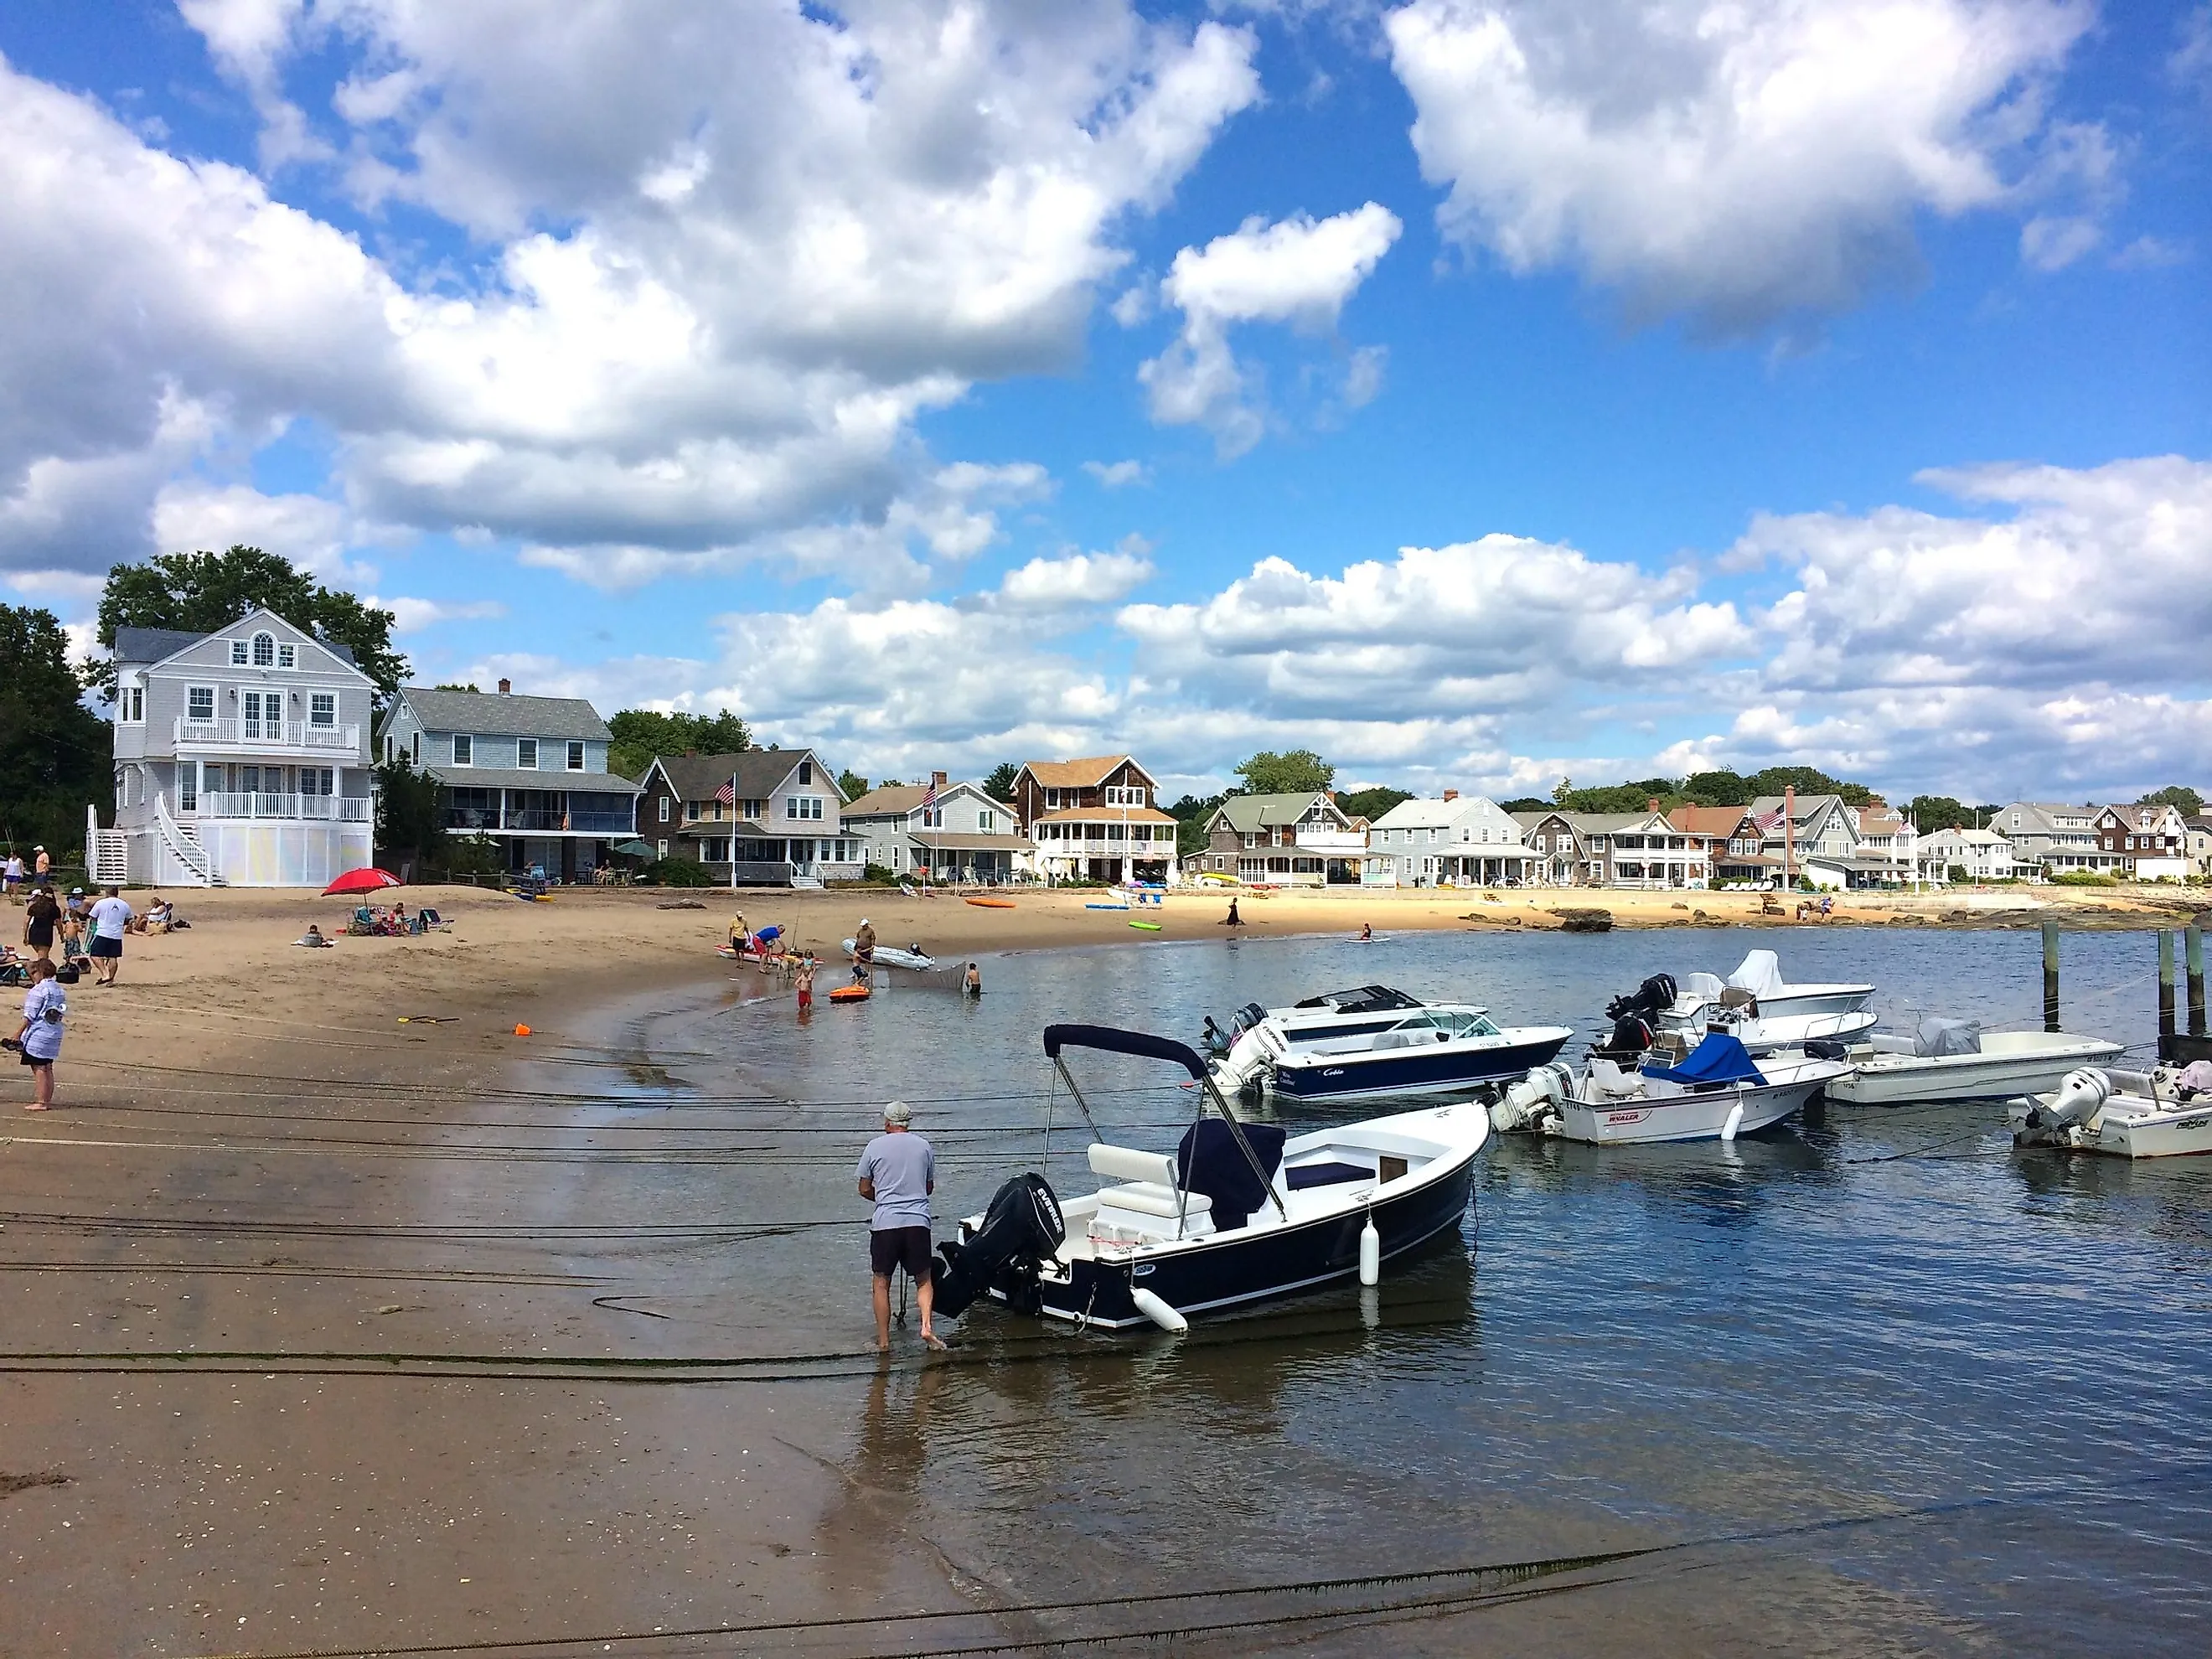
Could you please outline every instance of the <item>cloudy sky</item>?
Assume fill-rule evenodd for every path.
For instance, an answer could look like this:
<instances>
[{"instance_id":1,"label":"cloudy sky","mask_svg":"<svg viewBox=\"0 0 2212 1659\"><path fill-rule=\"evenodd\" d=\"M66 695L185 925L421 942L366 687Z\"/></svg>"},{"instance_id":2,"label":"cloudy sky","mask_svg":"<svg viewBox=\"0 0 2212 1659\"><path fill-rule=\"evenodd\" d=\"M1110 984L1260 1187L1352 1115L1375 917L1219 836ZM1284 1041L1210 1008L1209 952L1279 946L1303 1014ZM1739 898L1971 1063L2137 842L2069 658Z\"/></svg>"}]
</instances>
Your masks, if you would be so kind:
<instances>
[{"instance_id":1,"label":"cloudy sky","mask_svg":"<svg viewBox=\"0 0 2212 1659\"><path fill-rule=\"evenodd\" d=\"M745 716L871 776L1128 748L1177 788L1217 781L1255 747L1319 747L1345 779L1516 793L1653 771L1802 760L1905 792L2085 799L2212 772L2212 4L2047 0L1436 0L1194 3L520 0L15 0L0 15L0 588L85 623L109 565L158 551L258 543L392 608L420 674Z\"/></svg>"}]
</instances>

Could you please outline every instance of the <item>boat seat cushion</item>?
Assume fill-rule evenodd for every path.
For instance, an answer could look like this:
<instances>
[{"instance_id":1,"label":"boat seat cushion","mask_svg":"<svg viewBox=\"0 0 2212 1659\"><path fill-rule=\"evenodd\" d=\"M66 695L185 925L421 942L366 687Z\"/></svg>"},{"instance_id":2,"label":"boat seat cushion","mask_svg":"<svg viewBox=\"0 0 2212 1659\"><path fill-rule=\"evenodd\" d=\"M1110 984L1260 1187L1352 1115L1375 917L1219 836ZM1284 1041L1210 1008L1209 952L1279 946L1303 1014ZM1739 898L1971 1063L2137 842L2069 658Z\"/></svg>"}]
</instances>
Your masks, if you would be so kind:
<instances>
[{"instance_id":1,"label":"boat seat cushion","mask_svg":"<svg viewBox=\"0 0 2212 1659\"><path fill-rule=\"evenodd\" d=\"M1183 1214L1211 1214L1215 1203L1200 1192L1193 1192L1188 1199L1170 1186L1163 1186L1158 1182L1130 1182L1127 1186L1099 1187L1099 1210L1128 1210L1134 1214L1146 1214L1174 1221L1180 1209Z\"/></svg>"},{"instance_id":2,"label":"boat seat cushion","mask_svg":"<svg viewBox=\"0 0 2212 1659\"><path fill-rule=\"evenodd\" d=\"M1284 1170L1288 1190L1296 1191L1376 1178L1376 1171L1359 1165L1334 1161L1290 1166Z\"/></svg>"},{"instance_id":3,"label":"boat seat cushion","mask_svg":"<svg viewBox=\"0 0 2212 1659\"><path fill-rule=\"evenodd\" d=\"M1171 1185L1174 1180L1174 1164L1169 1155L1094 1142L1088 1149L1089 1168L1093 1174L1105 1179Z\"/></svg>"}]
</instances>

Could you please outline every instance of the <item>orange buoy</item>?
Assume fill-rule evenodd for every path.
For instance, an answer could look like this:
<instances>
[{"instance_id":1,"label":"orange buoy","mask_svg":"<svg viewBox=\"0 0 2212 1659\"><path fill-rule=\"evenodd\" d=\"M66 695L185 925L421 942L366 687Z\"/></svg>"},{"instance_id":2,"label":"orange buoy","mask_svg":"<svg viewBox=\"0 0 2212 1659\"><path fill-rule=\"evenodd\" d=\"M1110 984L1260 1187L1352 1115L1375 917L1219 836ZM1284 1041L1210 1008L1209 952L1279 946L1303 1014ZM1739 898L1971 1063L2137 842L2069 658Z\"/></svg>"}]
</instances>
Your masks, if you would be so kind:
<instances>
[{"instance_id":1,"label":"orange buoy","mask_svg":"<svg viewBox=\"0 0 2212 1659\"><path fill-rule=\"evenodd\" d=\"M532 1028L526 1024L518 1023L514 1029L514 1035L526 1037L532 1035Z\"/></svg>"}]
</instances>

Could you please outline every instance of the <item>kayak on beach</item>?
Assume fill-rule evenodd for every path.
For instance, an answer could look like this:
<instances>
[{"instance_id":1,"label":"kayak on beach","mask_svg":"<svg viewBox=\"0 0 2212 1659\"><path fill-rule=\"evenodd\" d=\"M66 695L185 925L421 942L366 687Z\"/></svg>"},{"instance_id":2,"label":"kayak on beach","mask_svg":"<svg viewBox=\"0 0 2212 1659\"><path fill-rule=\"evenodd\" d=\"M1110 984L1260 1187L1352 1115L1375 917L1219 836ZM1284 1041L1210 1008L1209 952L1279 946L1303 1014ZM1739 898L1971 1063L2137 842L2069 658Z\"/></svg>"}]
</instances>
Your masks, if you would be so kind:
<instances>
[{"instance_id":1,"label":"kayak on beach","mask_svg":"<svg viewBox=\"0 0 2212 1659\"><path fill-rule=\"evenodd\" d=\"M1012 909L1017 907L1014 901L999 897L969 896L965 901L968 904L980 908L1001 908Z\"/></svg>"}]
</instances>

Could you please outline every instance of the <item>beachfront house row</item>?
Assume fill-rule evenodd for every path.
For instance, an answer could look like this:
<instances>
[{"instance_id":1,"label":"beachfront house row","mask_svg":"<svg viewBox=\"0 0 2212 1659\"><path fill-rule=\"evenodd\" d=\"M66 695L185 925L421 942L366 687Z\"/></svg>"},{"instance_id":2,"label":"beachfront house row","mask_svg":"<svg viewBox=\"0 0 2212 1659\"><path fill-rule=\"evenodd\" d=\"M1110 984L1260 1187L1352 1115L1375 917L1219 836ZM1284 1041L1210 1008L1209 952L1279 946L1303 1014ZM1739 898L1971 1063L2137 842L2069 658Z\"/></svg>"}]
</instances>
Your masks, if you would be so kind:
<instances>
[{"instance_id":1,"label":"beachfront house row","mask_svg":"<svg viewBox=\"0 0 2212 1659\"><path fill-rule=\"evenodd\" d=\"M404 686L385 715L377 735L378 752L388 764L403 757L435 782L443 823L450 837L480 837L495 848L502 868L565 882L584 878L608 860L612 847L634 836L637 784L608 770L609 730L591 703L580 699L516 695L504 678L495 692Z\"/></svg>"},{"instance_id":2,"label":"beachfront house row","mask_svg":"<svg viewBox=\"0 0 2212 1659\"><path fill-rule=\"evenodd\" d=\"M1206 872L1235 876L1248 884L1284 886L1360 884L1368 836L1340 807L1332 791L1231 796L1206 821L1206 849L1197 860Z\"/></svg>"},{"instance_id":3,"label":"beachfront house row","mask_svg":"<svg viewBox=\"0 0 2212 1659\"><path fill-rule=\"evenodd\" d=\"M2017 874L2034 880L2080 871L2098 874L2124 874L2126 866L2125 854L2102 848L2096 831L2097 806L2021 801L2003 806L1987 826L2005 836L2011 845Z\"/></svg>"},{"instance_id":4,"label":"beachfront house row","mask_svg":"<svg viewBox=\"0 0 2212 1659\"><path fill-rule=\"evenodd\" d=\"M1960 879L1970 882L2010 881L2016 876L2012 842L1994 830L1957 827L1921 836L1918 844L1918 860L1924 879L1941 884Z\"/></svg>"},{"instance_id":5,"label":"beachfront house row","mask_svg":"<svg viewBox=\"0 0 2212 1659\"><path fill-rule=\"evenodd\" d=\"M2093 825L2101 850L2124 857L2127 871L2137 880L2188 879L2192 872L2186 848L2186 825L2180 811L2172 805L2110 805L2097 811Z\"/></svg>"},{"instance_id":6,"label":"beachfront house row","mask_svg":"<svg viewBox=\"0 0 2212 1659\"><path fill-rule=\"evenodd\" d=\"M884 784L854 799L842 811L845 830L862 841L866 862L918 880L994 884L1012 879L1034 853L1034 842L1017 830L1013 806L994 799L976 783L951 781L946 772L936 770L928 784Z\"/></svg>"},{"instance_id":7,"label":"beachfront house row","mask_svg":"<svg viewBox=\"0 0 2212 1659\"><path fill-rule=\"evenodd\" d=\"M1587 865L1595 884L1639 890L1703 889L1711 885L1711 836L1679 829L1656 804L1641 813L1572 815L1587 851Z\"/></svg>"},{"instance_id":8,"label":"beachfront house row","mask_svg":"<svg viewBox=\"0 0 2212 1659\"><path fill-rule=\"evenodd\" d=\"M1157 805L1157 781L1128 755L1068 760L1027 762L1016 775L1013 802L1020 829L1034 843L1030 868L1048 879L1174 883L1180 878L1176 821Z\"/></svg>"},{"instance_id":9,"label":"beachfront house row","mask_svg":"<svg viewBox=\"0 0 2212 1659\"><path fill-rule=\"evenodd\" d=\"M375 687L343 647L323 641L265 610L258 610L210 633L125 627L116 629L113 730L114 828L88 827L88 858L94 879L169 884L322 887L341 872L371 863L374 829L373 778L368 743Z\"/></svg>"},{"instance_id":10,"label":"beachfront house row","mask_svg":"<svg viewBox=\"0 0 2212 1659\"><path fill-rule=\"evenodd\" d=\"M736 885L812 887L830 879L860 879L866 860L863 841L843 821L845 799L832 770L812 749L766 748L723 753L654 757L641 782L636 834L659 859L681 858L700 863L720 883Z\"/></svg>"},{"instance_id":11,"label":"beachfront house row","mask_svg":"<svg viewBox=\"0 0 2212 1659\"><path fill-rule=\"evenodd\" d=\"M1532 857L1516 819L1488 799L1446 789L1439 798L1402 800L1373 823L1363 872L1364 884L1376 888L1525 883Z\"/></svg>"}]
</instances>

